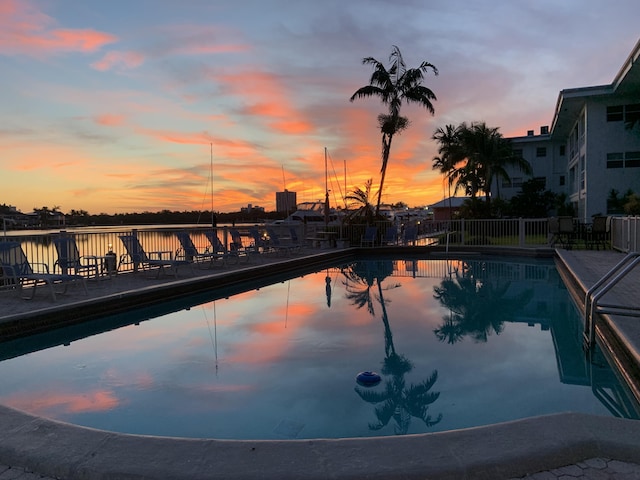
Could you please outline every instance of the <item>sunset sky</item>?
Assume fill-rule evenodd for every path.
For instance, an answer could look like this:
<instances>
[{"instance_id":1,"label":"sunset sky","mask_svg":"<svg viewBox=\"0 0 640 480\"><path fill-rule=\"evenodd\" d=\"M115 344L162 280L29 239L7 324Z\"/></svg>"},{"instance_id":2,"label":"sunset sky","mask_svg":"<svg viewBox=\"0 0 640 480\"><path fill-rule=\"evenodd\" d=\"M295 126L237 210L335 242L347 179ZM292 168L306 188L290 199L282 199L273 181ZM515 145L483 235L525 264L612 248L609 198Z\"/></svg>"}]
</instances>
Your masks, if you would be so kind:
<instances>
[{"instance_id":1,"label":"sunset sky","mask_svg":"<svg viewBox=\"0 0 640 480\"><path fill-rule=\"evenodd\" d=\"M435 116L417 107L402 108L412 125L394 140L383 201L418 206L438 202L443 196L442 179L431 167L436 148L431 136L436 128L451 123L484 121L508 136L525 135L527 130L551 124L558 93L562 89L611 83L639 37L640 3L636 0L542 0L535 2L516 0L326 0L322 2L282 0L109 0L0 0L0 125L2 186L0 201L26 212L45 206L99 213L210 209L210 170L213 163L213 204L216 211L233 211L249 204L275 210L275 191L298 191L298 202L324 198L324 147L329 151L331 202L341 204L344 191L363 186L369 177L379 182L380 138L376 117L385 110L377 98L348 102L351 95L370 80L371 68L360 61L370 55L386 64L393 44L399 47L410 69L425 60L437 66L440 76L429 75L424 83L436 93Z\"/></svg>"}]
</instances>

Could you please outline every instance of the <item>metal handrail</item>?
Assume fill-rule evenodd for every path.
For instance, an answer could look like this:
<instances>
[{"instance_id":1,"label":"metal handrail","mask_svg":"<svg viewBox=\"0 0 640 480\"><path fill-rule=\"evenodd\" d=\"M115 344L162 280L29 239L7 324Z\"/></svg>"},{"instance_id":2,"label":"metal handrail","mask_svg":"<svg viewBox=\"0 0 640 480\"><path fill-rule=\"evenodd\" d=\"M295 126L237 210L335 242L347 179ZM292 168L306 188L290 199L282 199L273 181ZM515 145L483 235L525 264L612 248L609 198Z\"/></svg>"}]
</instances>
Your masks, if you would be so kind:
<instances>
[{"instance_id":1,"label":"metal handrail","mask_svg":"<svg viewBox=\"0 0 640 480\"><path fill-rule=\"evenodd\" d=\"M583 336L585 349L589 350L595 345L595 315L598 304L598 300L612 288L630 272L640 261L640 252L630 252L589 289L585 295L585 323ZM599 310L600 313L614 313L620 315L638 315L629 311L625 307L613 306L608 306L612 308L610 311Z\"/></svg>"}]
</instances>

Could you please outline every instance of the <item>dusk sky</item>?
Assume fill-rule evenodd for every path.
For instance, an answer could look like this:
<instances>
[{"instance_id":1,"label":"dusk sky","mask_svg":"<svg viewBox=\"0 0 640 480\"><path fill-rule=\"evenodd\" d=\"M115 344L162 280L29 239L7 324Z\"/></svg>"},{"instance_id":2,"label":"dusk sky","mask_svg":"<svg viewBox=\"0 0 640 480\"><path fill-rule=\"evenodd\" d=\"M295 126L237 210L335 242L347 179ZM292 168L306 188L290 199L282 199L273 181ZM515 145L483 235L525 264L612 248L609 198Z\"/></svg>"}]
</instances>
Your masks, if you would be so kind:
<instances>
[{"instance_id":1,"label":"dusk sky","mask_svg":"<svg viewBox=\"0 0 640 480\"><path fill-rule=\"evenodd\" d=\"M2 188L0 202L28 212L41 207L86 210L93 214L142 211L210 209L210 167L213 163L213 207L219 211L233 211L250 204L275 210L275 191L297 191L299 203L325 197L324 148L329 152L331 204L341 204L345 188L362 187L368 178L379 181L381 139L376 116L386 110L376 97L348 102L351 95L370 80L371 67L360 62L369 55L387 64L392 45L399 46L409 69L426 60L438 68L439 76L427 75L424 84L436 94L435 116L415 106L402 108L412 125L393 141L383 200L388 203L403 201L412 206L428 205L443 199L442 177L431 168L437 146L430 139L435 129L450 123L484 121L507 136L525 135L527 130L551 124L558 93L563 89L611 83L639 38L640 3L636 0L541 0L534 2L519 0L326 0L322 2L302 0L109 0L0 0L0 116Z\"/></svg>"}]
</instances>

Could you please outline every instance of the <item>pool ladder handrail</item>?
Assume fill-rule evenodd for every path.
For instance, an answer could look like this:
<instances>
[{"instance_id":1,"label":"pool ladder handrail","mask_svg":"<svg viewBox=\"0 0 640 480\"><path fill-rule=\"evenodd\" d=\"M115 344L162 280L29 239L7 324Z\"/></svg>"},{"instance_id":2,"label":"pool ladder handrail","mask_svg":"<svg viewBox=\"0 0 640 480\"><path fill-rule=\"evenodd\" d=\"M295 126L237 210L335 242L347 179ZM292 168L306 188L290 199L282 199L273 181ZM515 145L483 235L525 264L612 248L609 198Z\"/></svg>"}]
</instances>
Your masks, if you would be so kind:
<instances>
[{"instance_id":1,"label":"pool ladder handrail","mask_svg":"<svg viewBox=\"0 0 640 480\"><path fill-rule=\"evenodd\" d=\"M624 307L613 305L600 305L600 307L608 307L609 309L598 308L598 300L612 288L640 263L640 252L630 252L610 270L587 291L585 295L585 307L584 318L585 322L583 335L585 351L591 349L595 343L595 313L607 313L630 316L640 316L640 309L635 309L631 307Z\"/></svg>"}]
</instances>

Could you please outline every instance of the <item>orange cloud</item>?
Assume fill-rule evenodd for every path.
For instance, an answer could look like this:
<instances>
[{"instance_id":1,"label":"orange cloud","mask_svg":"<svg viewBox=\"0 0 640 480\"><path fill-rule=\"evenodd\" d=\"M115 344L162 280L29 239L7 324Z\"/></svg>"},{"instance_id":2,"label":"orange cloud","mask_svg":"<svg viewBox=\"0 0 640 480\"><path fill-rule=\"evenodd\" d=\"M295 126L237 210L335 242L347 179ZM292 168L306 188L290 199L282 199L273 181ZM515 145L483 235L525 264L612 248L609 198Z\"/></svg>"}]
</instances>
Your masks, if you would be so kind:
<instances>
[{"instance_id":1,"label":"orange cloud","mask_svg":"<svg viewBox=\"0 0 640 480\"><path fill-rule=\"evenodd\" d=\"M0 52L7 54L41 55L47 53L78 51L86 53L95 51L107 44L116 42L118 38L113 35L88 29L65 29L49 28L54 22L52 18L44 14L28 1L3 0L0 4Z\"/></svg>"}]
</instances>

